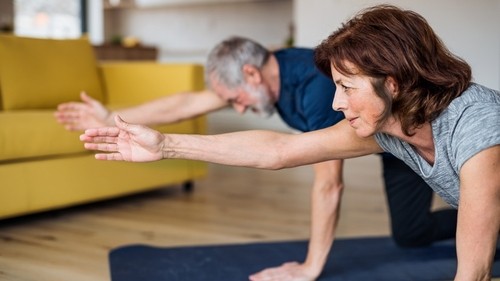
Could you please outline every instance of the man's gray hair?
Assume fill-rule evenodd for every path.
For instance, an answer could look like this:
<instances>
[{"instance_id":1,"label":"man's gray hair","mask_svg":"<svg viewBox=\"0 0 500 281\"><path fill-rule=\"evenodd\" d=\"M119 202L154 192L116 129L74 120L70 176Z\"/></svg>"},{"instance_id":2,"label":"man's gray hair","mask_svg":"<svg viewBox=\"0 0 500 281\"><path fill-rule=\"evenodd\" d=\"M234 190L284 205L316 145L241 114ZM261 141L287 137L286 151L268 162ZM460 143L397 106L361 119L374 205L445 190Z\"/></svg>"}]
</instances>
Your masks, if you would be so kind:
<instances>
[{"instance_id":1,"label":"man's gray hair","mask_svg":"<svg viewBox=\"0 0 500 281\"><path fill-rule=\"evenodd\" d=\"M270 51L255 41L241 37L230 37L214 47L209 54L205 68L205 74L207 86L211 88L211 81L216 81L229 89L233 89L243 85L245 83L242 69L245 64L254 65L258 70L266 63L270 55Z\"/></svg>"}]
</instances>

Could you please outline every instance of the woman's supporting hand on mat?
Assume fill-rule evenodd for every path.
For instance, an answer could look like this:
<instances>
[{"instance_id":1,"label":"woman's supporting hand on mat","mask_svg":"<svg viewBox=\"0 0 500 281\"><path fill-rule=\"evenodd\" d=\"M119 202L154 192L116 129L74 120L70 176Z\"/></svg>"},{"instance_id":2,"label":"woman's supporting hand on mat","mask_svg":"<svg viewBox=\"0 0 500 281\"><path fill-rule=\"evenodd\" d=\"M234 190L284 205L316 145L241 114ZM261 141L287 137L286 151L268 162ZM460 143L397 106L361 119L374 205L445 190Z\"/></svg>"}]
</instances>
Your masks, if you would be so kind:
<instances>
[{"instance_id":1,"label":"woman's supporting hand on mat","mask_svg":"<svg viewBox=\"0 0 500 281\"><path fill-rule=\"evenodd\" d=\"M309 268L305 264L296 262L287 262L278 267L269 268L262 271L254 274L249 277L249 280L254 281L270 281L268 280L277 281L315 281L320 272L314 272Z\"/></svg>"}]
</instances>

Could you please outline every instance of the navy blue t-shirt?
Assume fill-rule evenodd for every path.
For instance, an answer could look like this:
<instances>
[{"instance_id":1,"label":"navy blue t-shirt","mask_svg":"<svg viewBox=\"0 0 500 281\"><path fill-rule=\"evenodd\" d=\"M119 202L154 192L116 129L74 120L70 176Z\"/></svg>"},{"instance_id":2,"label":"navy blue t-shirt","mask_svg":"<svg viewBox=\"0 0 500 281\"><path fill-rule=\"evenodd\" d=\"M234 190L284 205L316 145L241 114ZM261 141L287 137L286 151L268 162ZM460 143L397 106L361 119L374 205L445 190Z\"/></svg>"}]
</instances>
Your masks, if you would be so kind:
<instances>
[{"instance_id":1,"label":"navy blue t-shirt","mask_svg":"<svg viewBox=\"0 0 500 281\"><path fill-rule=\"evenodd\" d=\"M277 50L274 54L278 61L280 73L280 89L279 98L275 106L283 121L289 126L299 131L306 132L321 129L332 126L344 118L344 113L332 110L332 103L336 87L332 80L320 72L316 67L314 63L314 53L313 49L297 48Z\"/></svg>"}]
</instances>

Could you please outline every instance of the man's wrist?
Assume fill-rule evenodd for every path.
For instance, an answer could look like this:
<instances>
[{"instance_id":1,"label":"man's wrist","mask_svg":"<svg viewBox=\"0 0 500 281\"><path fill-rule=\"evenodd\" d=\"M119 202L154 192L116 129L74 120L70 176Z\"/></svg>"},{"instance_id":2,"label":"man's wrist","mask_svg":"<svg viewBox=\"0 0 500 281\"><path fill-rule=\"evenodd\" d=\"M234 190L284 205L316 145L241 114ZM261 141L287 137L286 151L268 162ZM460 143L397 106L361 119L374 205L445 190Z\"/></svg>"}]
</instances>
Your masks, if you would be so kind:
<instances>
[{"instance_id":1,"label":"man's wrist","mask_svg":"<svg viewBox=\"0 0 500 281\"><path fill-rule=\"evenodd\" d=\"M105 124L105 125L110 126L114 126L115 124L114 119L117 114L117 113L113 111L109 111L107 115L104 120Z\"/></svg>"}]
</instances>

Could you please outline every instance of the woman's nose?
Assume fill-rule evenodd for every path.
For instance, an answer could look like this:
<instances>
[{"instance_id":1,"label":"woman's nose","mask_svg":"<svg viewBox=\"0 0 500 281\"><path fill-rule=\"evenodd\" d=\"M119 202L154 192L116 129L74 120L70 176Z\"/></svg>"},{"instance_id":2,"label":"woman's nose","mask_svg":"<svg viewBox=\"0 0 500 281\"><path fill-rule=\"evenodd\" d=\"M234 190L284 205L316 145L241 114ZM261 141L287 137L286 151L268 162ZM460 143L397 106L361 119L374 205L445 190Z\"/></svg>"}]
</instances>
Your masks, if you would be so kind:
<instances>
[{"instance_id":1,"label":"woman's nose","mask_svg":"<svg viewBox=\"0 0 500 281\"><path fill-rule=\"evenodd\" d=\"M332 104L332 106L333 110L338 111L342 111L346 109L347 107L347 102L344 95L338 90L336 90Z\"/></svg>"}]
</instances>

